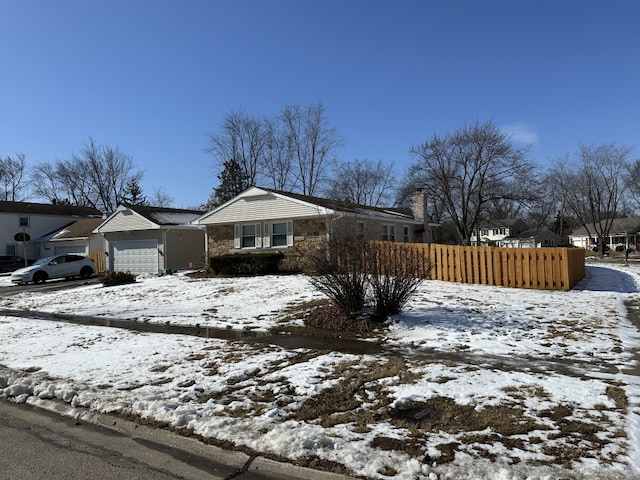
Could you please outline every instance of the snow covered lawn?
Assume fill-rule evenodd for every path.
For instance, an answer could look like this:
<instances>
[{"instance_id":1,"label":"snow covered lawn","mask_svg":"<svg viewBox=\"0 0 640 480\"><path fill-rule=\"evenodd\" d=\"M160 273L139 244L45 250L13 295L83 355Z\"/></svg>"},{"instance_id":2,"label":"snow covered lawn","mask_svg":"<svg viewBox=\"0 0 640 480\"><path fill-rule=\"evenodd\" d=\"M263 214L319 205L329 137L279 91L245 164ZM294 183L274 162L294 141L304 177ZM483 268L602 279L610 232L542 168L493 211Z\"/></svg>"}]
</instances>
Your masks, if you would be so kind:
<instances>
[{"instance_id":1,"label":"snow covered lawn","mask_svg":"<svg viewBox=\"0 0 640 480\"><path fill-rule=\"evenodd\" d=\"M5 316L0 317L0 395L16 402L38 403L39 399L54 399L97 411L118 413L160 423L218 441L247 447L261 453L364 477L396 479L465 479L640 478L640 381L637 364L640 335L625 304L640 303L640 267L588 265L586 279L570 292L534 291L428 281L386 331L370 341L384 345L384 355L341 353L176 335L144 333ZM141 279L136 284L109 288L93 285L50 293L29 292L0 297L0 308L136 319L140 321L265 331L275 326L301 325L300 307L323 298L302 275L228 279L198 279L178 275ZM8 286L7 277L0 277L0 286Z\"/></svg>"}]
</instances>

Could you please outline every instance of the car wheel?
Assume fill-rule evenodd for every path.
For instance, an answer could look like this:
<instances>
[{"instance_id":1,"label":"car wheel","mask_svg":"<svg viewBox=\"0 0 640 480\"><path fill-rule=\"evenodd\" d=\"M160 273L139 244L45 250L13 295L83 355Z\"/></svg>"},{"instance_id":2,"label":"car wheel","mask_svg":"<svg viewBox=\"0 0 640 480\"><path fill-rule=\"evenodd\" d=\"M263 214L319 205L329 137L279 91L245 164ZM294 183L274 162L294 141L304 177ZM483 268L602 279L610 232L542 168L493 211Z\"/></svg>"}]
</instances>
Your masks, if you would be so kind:
<instances>
[{"instance_id":1,"label":"car wheel","mask_svg":"<svg viewBox=\"0 0 640 480\"><path fill-rule=\"evenodd\" d=\"M33 280L34 284L38 284L43 283L47 280L47 275L46 273L42 271L37 271L33 276Z\"/></svg>"},{"instance_id":2,"label":"car wheel","mask_svg":"<svg viewBox=\"0 0 640 480\"><path fill-rule=\"evenodd\" d=\"M86 266L82 268L80 272L80 276L82 279L86 279L90 278L93 273L93 270L89 267Z\"/></svg>"}]
</instances>

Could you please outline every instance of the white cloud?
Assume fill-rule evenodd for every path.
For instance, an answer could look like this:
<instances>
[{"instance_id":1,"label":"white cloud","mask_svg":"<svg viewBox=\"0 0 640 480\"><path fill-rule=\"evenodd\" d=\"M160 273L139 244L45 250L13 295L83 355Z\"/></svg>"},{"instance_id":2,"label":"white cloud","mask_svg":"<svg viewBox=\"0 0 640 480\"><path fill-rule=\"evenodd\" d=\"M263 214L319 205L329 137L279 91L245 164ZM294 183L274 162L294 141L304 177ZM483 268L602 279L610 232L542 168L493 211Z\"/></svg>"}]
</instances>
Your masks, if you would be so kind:
<instances>
[{"instance_id":1,"label":"white cloud","mask_svg":"<svg viewBox=\"0 0 640 480\"><path fill-rule=\"evenodd\" d=\"M519 143L528 145L537 143L539 139L538 133L531 128L530 126L523 123L517 122L501 126L501 130L509 136L514 143Z\"/></svg>"}]
</instances>

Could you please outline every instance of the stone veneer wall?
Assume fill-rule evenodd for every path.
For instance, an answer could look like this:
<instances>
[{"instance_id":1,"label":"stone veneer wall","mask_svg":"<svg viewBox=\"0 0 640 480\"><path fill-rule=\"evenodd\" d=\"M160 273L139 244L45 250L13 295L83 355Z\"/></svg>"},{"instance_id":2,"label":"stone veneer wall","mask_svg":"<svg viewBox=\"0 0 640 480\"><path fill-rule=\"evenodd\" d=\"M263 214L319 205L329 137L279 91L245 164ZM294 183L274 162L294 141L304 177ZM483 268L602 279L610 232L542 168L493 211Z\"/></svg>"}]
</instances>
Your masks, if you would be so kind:
<instances>
[{"instance_id":1,"label":"stone veneer wall","mask_svg":"<svg viewBox=\"0 0 640 480\"><path fill-rule=\"evenodd\" d=\"M316 218L312 219L293 220L293 240L294 246L283 250L285 257L281 265L284 271L298 271L304 268L305 259L308 253L316 249L322 242L326 240L326 218ZM234 247L234 225L230 224L224 225L215 225L207 227L209 257L224 255L233 253ZM263 251L278 251L275 249L266 249Z\"/></svg>"},{"instance_id":2,"label":"stone veneer wall","mask_svg":"<svg viewBox=\"0 0 640 480\"><path fill-rule=\"evenodd\" d=\"M281 265L284 270L293 271L304 270L308 253L318 248L321 243L327 240L326 233L326 218L315 218L316 219L293 220L294 237L293 242L295 247L285 250L285 258Z\"/></svg>"},{"instance_id":3,"label":"stone veneer wall","mask_svg":"<svg viewBox=\"0 0 640 480\"><path fill-rule=\"evenodd\" d=\"M234 225L214 225L210 226L207 226L208 252L208 256L212 257L224 255L232 253L232 249L234 248Z\"/></svg>"}]
</instances>

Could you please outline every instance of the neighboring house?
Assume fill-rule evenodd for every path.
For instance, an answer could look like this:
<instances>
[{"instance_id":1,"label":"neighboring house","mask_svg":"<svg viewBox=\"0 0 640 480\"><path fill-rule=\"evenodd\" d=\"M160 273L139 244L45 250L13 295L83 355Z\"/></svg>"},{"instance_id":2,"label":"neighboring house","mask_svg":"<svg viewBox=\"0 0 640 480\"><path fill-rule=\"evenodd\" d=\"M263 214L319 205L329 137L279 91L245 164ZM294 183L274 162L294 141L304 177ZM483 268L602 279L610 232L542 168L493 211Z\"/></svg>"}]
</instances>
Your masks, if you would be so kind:
<instances>
[{"instance_id":1,"label":"neighboring house","mask_svg":"<svg viewBox=\"0 0 640 480\"><path fill-rule=\"evenodd\" d=\"M34 240L38 244L38 249L42 257L63 254L76 254L86 256L96 253L104 253L105 249L105 242L103 236L92 232L105 220L102 218L96 218L84 219L75 221L44 236Z\"/></svg>"},{"instance_id":2,"label":"neighboring house","mask_svg":"<svg viewBox=\"0 0 640 480\"><path fill-rule=\"evenodd\" d=\"M157 274L169 271L205 265L205 233L195 225L190 223L201 216L203 212L199 211L143 206L120 205L115 212L94 229L94 233L103 234L106 242L105 253L107 257L105 264L109 271L126 271L136 274Z\"/></svg>"},{"instance_id":3,"label":"neighboring house","mask_svg":"<svg viewBox=\"0 0 640 480\"><path fill-rule=\"evenodd\" d=\"M282 251L287 254L286 268L297 269L305 252L313 250L332 233L346 230L366 238L399 242L413 242L422 237L425 230L424 218L411 213L396 210L362 206L349 203L258 187L252 187L231 200L199 218L195 223L206 228L208 243L208 258L233 253L249 253Z\"/></svg>"},{"instance_id":4,"label":"neighboring house","mask_svg":"<svg viewBox=\"0 0 640 480\"><path fill-rule=\"evenodd\" d=\"M561 238L559 236L547 229L534 229L530 230L526 230L515 235L509 236L497 242L498 246L514 248L533 248L552 247L559 246L561 242Z\"/></svg>"},{"instance_id":5,"label":"neighboring house","mask_svg":"<svg viewBox=\"0 0 640 480\"><path fill-rule=\"evenodd\" d=\"M45 256L45 252L40 250L41 244L34 241L77 220L85 218L101 218L101 213L92 207L80 207L68 205L46 204L27 202L14 202L0 201L0 254L17 255L24 257L30 260L36 260Z\"/></svg>"},{"instance_id":6,"label":"neighboring house","mask_svg":"<svg viewBox=\"0 0 640 480\"><path fill-rule=\"evenodd\" d=\"M483 223L480 228L473 231L470 240L470 244L475 246L486 245L496 245L499 241L511 236L518 235L519 233L529 229L529 226L523 221L519 219L507 219L503 220L493 220Z\"/></svg>"},{"instance_id":7,"label":"neighboring house","mask_svg":"<svg viewBox=\"0 0 640 480\"><path fill-rule=\"evenodd\" d=\"M610 249L614 250L618 247L635 250L640 249L640 217L633 217L629 218L622 218L614 219L606 242ZM569 235L569 242L576 246L591 250L597 247L597 235L593 223L587 227L589 228L581 227Z\"/></svg>"}]
</instances>

